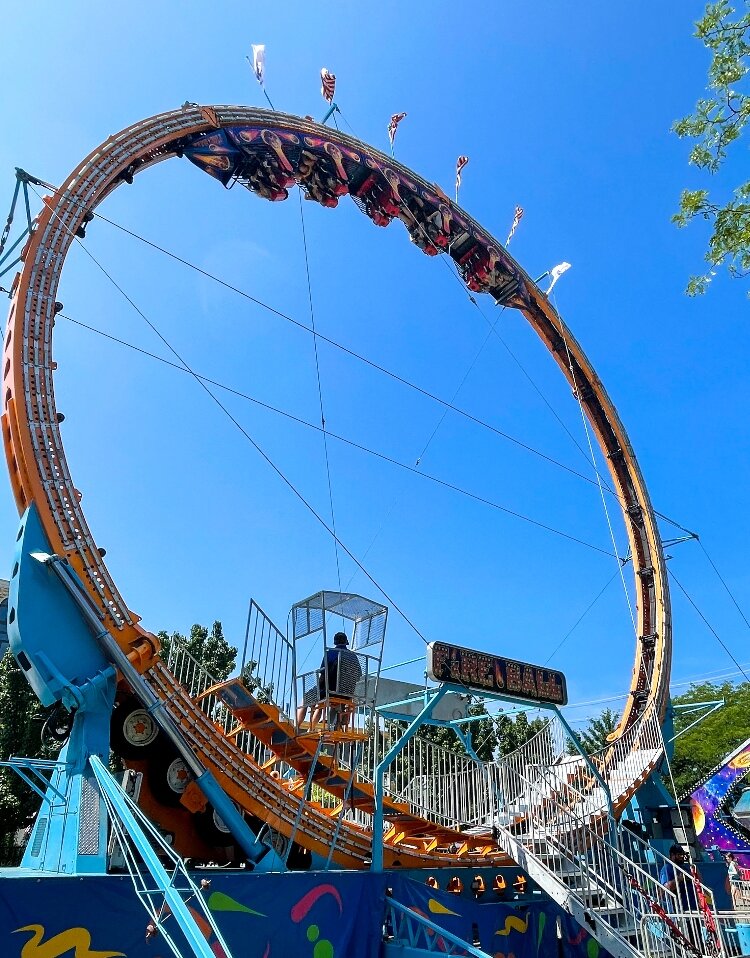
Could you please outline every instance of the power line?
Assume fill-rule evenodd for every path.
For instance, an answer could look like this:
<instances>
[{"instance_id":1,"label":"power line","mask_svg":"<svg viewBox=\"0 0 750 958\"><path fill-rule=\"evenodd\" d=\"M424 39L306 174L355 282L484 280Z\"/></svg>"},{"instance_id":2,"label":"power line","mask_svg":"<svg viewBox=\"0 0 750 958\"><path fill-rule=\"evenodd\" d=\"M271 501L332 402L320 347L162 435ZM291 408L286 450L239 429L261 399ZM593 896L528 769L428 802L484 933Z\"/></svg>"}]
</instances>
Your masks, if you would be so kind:
<instances>
[{"instance_id":1,"label":"power line","mask_svg":"<svg viewBox=\"0 0 750 958\"><path fill-rule=\"evenodd\" d=\"M331 523L334 534L334 546L338 588L341 593L341 575L339 558L338 543L335 536L336 524L327 437L317 340L308 251L301 193L298 189L299 208L305 263L310 316L313 340L317 385L324 451L324 456L328 488Z\"/></svg>"},{"instance_id":2,"label":"power line","mask_svg":"<svg viewBox=\"0 0 750 958\"><path fill-rule=\"evenodd\" d=\"M296 487L207 385L192 369L179 353L105 268L78 238L74 237L86 254L177 359L181 367L190 374L211 399L240 432L311 514L338 543L346 553L421 639L427 645L428 641L422 632L405 612L333 531L312 505ZM69 233L68 227L62 224L63 228Z\"/></svg>"},{"instance_id":3,"label":"power line","mask_svg":"<svg viewBox=\"0 0 750 958\"><path fill-rule=\"evenodd\" d=\"M704 554L723 586L749 630L750 628L750 622L739 605L734 595L705 548L699 537L698 543Z\"/></svg>"},{"instance_id":4,"label":"power line","mask_svg":"<svg viewBox=\"0 0 750 958\"><path fill-rule=\"evenodd\" d=\"M312 328L284 312L186 259L99 213L94 213L95 217L100 219L131 237L216 283L340 351L458 415L580 479L595 486L595 480L499 428L446 400L340 342ZM495 328L494 333L513 357L512 352ZM482 314L490 327L492 332L492 322ZM619 499L616 492L609 489L610 494ZM520 361L516 360L522 370Z\"/></svg>"},{"instance_id":5,"label":"power line","mask_svg":"<svg viewBox=\"0 0 750 958\"><path fill-rule=\"evenodd\" d=\"M586 547L607 556L613 556L609 551L498 503L403 462L348 438L327 430L327 436L397 467L495 509ZM306 427L319 432L323 431L321 427L304 419L233 388L217 380L207 377L158 355L73 318L61 312L59 317L168 366L180 372L188 372L194 377L205 383L222 389L240 398Z\"/></svg>"},{"instance_id":6,"label":"power line","mask_svg":"<svg viewBox=\"0 0 750 958\"><path fill-rule=\"evenodd\" d=\"M737 668L748 682L750 682L750 678L723 640L716 631L684 587L682 585L673 572L670 568L668 573L678 586L696 612L717 640L721 646Z\"/></svg>"}]
</instances>

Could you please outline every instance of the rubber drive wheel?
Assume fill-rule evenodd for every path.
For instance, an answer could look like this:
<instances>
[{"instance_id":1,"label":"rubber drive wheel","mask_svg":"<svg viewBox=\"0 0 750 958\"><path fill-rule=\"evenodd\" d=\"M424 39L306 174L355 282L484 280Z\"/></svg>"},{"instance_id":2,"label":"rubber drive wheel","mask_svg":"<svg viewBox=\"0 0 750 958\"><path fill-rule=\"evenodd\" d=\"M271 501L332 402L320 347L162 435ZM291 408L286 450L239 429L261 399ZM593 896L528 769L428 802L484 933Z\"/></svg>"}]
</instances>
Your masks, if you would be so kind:
<instances>
[{"instance_id":1,"label":"rubber drive wheel","mask_svg":"<svg viewBox=\"0 0 750 958\"><path fill-rule=\"evenodd\" d=\"M216 811L209 805L204 811L194 816L195 830L199 837L207 844L213 847L227 848L234 844L234 839L230 831Z\"/></svg>"},{"instance_id":2,"label":"rubber drive wheel","mask_svg":"<svg viewBox=\"0 0 750 958\"><path fill-rule=\"evenodd\" d=\"M144 760L155 754L161 745L159 728L152 716L137 700L131 698L126 700L114 709L111 721L111 747L116 754L125 759Z\"/></svg>"},{"instance_id":3,"label":"rubber drive wheel","mask_svg":"<svg viewBox=\"0 0 750 958\"><path fill-rule=\"evenodd\" d=\"M162 804L171 807L179 806L182 795L193 777L184 760L171 751L150 760L148 768L148 786L154 798Z\"/></svg>"}]
</instances>

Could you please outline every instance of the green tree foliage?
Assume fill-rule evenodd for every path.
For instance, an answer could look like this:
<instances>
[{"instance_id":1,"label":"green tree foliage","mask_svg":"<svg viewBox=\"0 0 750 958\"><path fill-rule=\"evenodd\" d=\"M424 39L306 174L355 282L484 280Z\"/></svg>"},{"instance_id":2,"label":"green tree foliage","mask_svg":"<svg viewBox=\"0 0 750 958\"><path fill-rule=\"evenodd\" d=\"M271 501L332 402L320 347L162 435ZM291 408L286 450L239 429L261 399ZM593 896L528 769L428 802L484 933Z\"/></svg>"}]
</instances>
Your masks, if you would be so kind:
<instances>
[{"instance_id":1,"label":"green tree foliage","mask_svg":"<svg viewBox=\"0 0 750 958\"><path fill-rule=\"evenodd\" d=\"M162 644L161 656L164 661L168 661L170 650L176 641L219 682L228 678L234 668L238 650L229 644L224 636L221 621L214 621L210 631L204 626L194 623L188 637L178 632L167 633L166 631L159 631L158 636Z\"/></svg>"},{"instance_id":2,"label":"green tree foliage","mask_svg":"<svg viewBox=\"0 0 750 958\"><path fill-rule=\"evenodd\" d=\"M693 684L685 693L673 699L673 704L677 705L725 699L725 705L694 727L677 738L672 763L677 795L681 796L689 791L733 750L750 737L750 682L734 685L727 683L720 685L707 683ZM686 728L696 719L696 714L681 714L677 712L675 716L675 734Z\"/></svg>"},{"instance_id":3,"label":"green tree foliage","mask_svg":"<svg viewBox=\"0 0 750 958\"><path fill-rule=\"evenodd\" d=\"M750 45L750 0L744 2L744 12L731 6L726 0L708 4L702 18L697 22L695 36L701 40L712 56L708 72L708 96L697 101L694 112L674 123L673 130L678 136L696 141L690 153L690 163L711 174L716 173L727 158L729 148L740 139L750 116L750 88L748 84ZM725 263L732 276L743 277L750 274L750 179L736 187L731 197L722 203L711 198L708 189L686 190L682 192L679 211L672 219L682 228L697 217L709 221L712 229L705 257L711 268L702 275L690 278L687 290L689 295L704 293L717 269Z\"/></svg>"},{"instance_id":4,"label":"green tree foliage","mask_svg":"<svg viewBox=\"0 0 750 958\"><path fill-rule=\"evenodd\" d=\"M597 717L589 719L587 726L578 736L585 751L590 755L600 751L607 746L609 736L617 727L619 723L619 714L607 708Z\"/></svg>"},{"instance_id":5,"label":"green tree foliage","mask_svg":"<svg viewBox=\"0 0 750 958\"><path fill-rule=\"evenodd\" d=\"M57 749L42 744L41 737L44 715L39 702L10 651L6 651L0 663L0 758L6 760L12 756L53 758ZM39 799L12 771L7 769L0 772L0 865L16 865L20 860L21 851L14 843L15 833L29 824L39 805Z\"/></svg>"}]
</instances>

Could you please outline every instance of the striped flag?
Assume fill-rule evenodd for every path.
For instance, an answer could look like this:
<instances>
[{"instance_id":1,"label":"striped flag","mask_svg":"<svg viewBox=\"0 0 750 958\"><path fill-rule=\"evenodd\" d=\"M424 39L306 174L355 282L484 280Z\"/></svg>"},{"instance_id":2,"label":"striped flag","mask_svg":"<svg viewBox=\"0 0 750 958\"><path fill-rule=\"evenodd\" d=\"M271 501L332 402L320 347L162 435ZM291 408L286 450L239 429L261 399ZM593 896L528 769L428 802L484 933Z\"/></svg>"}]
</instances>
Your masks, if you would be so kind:
<instances>
[{"instance_id":1,"label":"striped flag","mask_svg":"<svg viewBox=\"0 0 750 958\"><path fill-rule=\"evenodd\" d=\"M461 182L461 174L463 169L469 161L468 156L462 155L458 157L456 165L456 176L455 189L456 203L458 200L458 195Z\"/></svg>"},{"instance_id":2,"label":"striped flag","mask_svg":"<svg viewBox=\"0 0 750 958\"><path fill-rule=\"evenodd\" d=\"M524 210L521 206L516 206L514 214L514 218L505 245L507 249L511 240L524 214Z\"/></svg>"},{"instance_id":3,"label":"striped flag","mask_svg":"<svg viewBox=\"0 0 750 958\"><path fill-rule=\"evenodd\" d=\"M335 92L336 76L330 73L324 66L321 70L321 93L325 100L329 103L333 102Z\"/></svg>"},{"instance_id":4,"label":"striped flag","mask_svg":"<svg viewBox=\"0 0 750 958\"><path fill-rule=\"evenodd\" d=\"M398 125L407 115L405 112L393 114L388 125L388 134L392 152L393 150L393 146Z\"/></svg>"},{"instance_id":5,"label":"striped flag","mask_svg":"<svg viewBox=\"0 0 750 958\"><path fill-rule=\"evenodd\" d=\"M551 280L551 282L546 292L547 296L551 292L554 286L559 279L567 270L571 268L571 263L564 262L554 267L549 273Z\"/></svg>"},{"instance_id":6,"label":"striped flag","mask_svg":"<svg viewBox=\"0 0 750 958\"><path fill-rule=\"evenodd\" d=\"M264 85L265 63L265 45L262 44L258 45L252 44L252 57L253 55L252 65L253 71L257 80L262 87Z\"/></svg>"}]
</instances>

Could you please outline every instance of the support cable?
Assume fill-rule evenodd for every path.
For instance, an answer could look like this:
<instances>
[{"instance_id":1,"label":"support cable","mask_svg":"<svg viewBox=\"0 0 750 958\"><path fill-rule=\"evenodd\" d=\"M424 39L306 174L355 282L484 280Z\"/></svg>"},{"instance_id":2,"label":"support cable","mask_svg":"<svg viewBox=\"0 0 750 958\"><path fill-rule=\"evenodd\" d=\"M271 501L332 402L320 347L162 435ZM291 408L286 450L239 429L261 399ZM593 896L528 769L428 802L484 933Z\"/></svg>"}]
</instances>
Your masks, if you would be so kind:
<instances>
[{"instance_id":1,"label":"support cable","mask_svg":"<svg viewBox=\"0 0 750 958\"><path fill-rule=\"evenodd\" d=\"M298 190L300 218L304 253L311 326L312 330L319 405L322 431L331 520L331 525L333 532L338 589L341 593L341 575L338 544L336 533L336 525L327 437L322 388L312 292L308 250L304 217L302 205L302 193Z\"/></svg>"},{"instance_id":2,"label":"support cable","mask_svg":"<svg viewBox=\"0 0 750 958\"><path fill-rule=\"evenodd\" d=\"M429 391L338 341L316 330L314 335L320 340L417 393L481 427L590 484L597 484L591 477L570 467L510 434ZM121 225L96 212L95 217L168 257L300 329L312 335L314 331L307 325L229 282ZM617 493L610 489L610 493L619 500ZM491 326L489 318L485 316L485 321Z\"/></svg>"},{"instance_id":3,"label":"support cable","mask_svg":"<svg viewBox=\"0 0 750 958\"><path fill-rule=\"evenodd\" d=\"M456 399L481 355L491 335L491 330L485 338L450 399L450 404L454 404ZM393 500L378 528L363 554L363 559L367 556L376 543L387 524L399 501L398 494ZM420 467L423 458L436 436L447 416L449 408L446 406L421 451L415 460L415 468ZM356 575L356 571L350 578L347 587L348 589Z\"/></svg>"},{"instance_id":4,"label":"support cable","mask_svg":"<svg viewBox=\"0 0 750 958\"><path fill-rule=\"evenodd\" d=\"M483 420L457 407L371 360L337 341L317 332L317 338L346 353L352 357L463 417L591 484L595 484L596 480L575 470ZM159 252L303 330L312 334L313 330L292 317L169 250L99 213L91 211L95 217ZM494 334L500 341L582 455L588 459L583 449L496 328ZM469 293L458 274L450 270L470 300L479 310L488 326L493 326L475 298ZM697 538L697 534L661 512L654 510L655 515L691 536ZM26 173L29 182L54 193L58 188ZM599 476L606 490L624 506L623 500L608 484L604 477ZM345 117L341 114L352 135L357 136ZM0 288L9 295L10 291Z\"/></svg>"},{"instance_id":5,"label":"support cable","mask_svg":"<svg viewBox=\"0 0 750 958\"><path fill-rule=\"evenodd\" d=\"M490 332L496 336L567 435L584 458L588 461L588 456L577 440L521 362L501 335L497 329L497 321L493 324L485 313L477 299L469 289L459 273L455 262L449 257L439 256L438 258L445 266L452 277L458 284L462 292L472 305L476 307L482 317L490 328ZM604 477L600 475L594 462L594 468L600 488L602 483L609 493L620 498L611 488ZM419 221L415 220L416 225L426 240L431 241L424 227ZM399 198L401 208L409 215L410 212L404 201ZM344 121L355 136L353 129L342 113ZM388 182L385 173L381 170L384 180Z\"/></svg>"},{"instance_id":6,"label":"support cable","mask_svg":"<svg viewBox=\"0 0 750 958\"><path fill-rule=\"evenodd\" d=\"M570 629L547 658L544 664L546 666L563 646L572 634L606 591L617 576L617 570L608 580Z\"/></svg>"},{"instance_id":7,"label":"support cable","mask_svg":"<svg viewBox=\"0 0 750 958\"><path fill-rule=\"evenodd\" d=\"M677 585L690 604L713 635L739 671L744 677L746 681L750 683L750 677L711 624L682 584L675 575L672 569L669 569L669 574L672 579Z\"/></svg>"},{"instance_id":8,"label":"support cable","mask_svg":"<svg viewBox=\"0 0 750 958\"><path fill-rule=\"evenodd\" d=\"M705 548L700 538L696 536L698 543L706 558L716 574L748 629L750 629L750 622L743 611L734 595Z\"/></svg>"},{"instance_id":9,"label":"support cable","mask_svg":"<svg viewBox=\"0 0 750 958\"><path fill-rule=\"evenodd\" d=\"M86 254L164 344L175 357L186 372L190 374L211 399L267 463L294 495L323 527L338 543L345 552L427 646L428 640L408 615L363 565L334 532L325 520L249 433L209 387L192 369L179 353L105 268L78 238L74 237ZM68 227L62 224L64 229L69 233Z\"/></svg>"},{"instance_id":10,"label":"support cable","mask_svg":"<svg viewBox=\"0 0 750 958\"><path fill-rule=\"evenodd\" d=\"M440 478L346 437L327 430L328 437L350 446L376 458L486 505L567 539L574 541L606 556L613 556L609 551L530 517ZM255 405L315 431L322 432L321 427L280 408L267 403L216 380L184 367L165 358L73 318L64 313L59 313L58 317L163 364L179 372L187 373L207 384L217 387Z\"/></svg>"}]
</instances>

